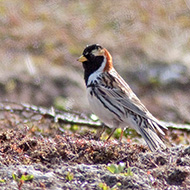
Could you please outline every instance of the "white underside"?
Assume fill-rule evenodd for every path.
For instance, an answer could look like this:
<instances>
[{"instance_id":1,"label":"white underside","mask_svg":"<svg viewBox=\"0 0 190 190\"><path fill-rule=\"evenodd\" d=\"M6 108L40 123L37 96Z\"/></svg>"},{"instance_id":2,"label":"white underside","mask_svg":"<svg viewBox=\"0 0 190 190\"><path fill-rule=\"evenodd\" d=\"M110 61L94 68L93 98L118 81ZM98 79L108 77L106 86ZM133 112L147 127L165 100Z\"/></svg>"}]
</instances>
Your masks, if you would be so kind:
<instances>
[{"instance_id":1,"label":"white underside","mask_svg":"<svg viewBox=\"0 0 190 190\"><path fill-rule=\"evenodd\" d=\"M91 110L98 116L100 120L110 127L114 127L113 124L114 118L115 120L115 115L103 106L103 105L95 96L91 96L90 93L90 88L87 89L88 96L87 94Z\"/></svg>"},{"instance_id":2,"label":"white underside","mask_svg":"<svg viewBox=\"0 0 190 190\"><path fill-rule=\"evenodd\" d=\"M127 117L127 116L122 114L122 115L118 113L121 117L123 121L118 120L118 117L113 113L106 108L104 106L93 94L93 96L90 94L91 88L87 88L87 94L90 107L94 114L98 116L100 120L108 126L108 127L113 128L119 128L126 129L124 128L130 127L134 129L138 132L139 132L138 126L137 125L132 116Z\"/></svg>"}]
</instances>

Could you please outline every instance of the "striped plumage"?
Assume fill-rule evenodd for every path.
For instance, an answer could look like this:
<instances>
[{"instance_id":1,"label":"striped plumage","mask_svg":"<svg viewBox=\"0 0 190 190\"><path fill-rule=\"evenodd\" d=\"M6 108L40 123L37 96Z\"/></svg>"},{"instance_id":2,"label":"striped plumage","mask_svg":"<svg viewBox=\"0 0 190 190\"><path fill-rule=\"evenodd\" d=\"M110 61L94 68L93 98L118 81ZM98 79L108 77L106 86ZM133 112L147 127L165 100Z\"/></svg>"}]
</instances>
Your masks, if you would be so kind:
<instances>
[{"instance_id":1,"label":"striped plumage","mask_svg":"<svg viewBox=\"0 0 190 190\"><path fill-rule=\"evenodd\" d=\"M157 134L158 132L161 136L165 135L161 128L166 129L146 108L140 101L130 88L128 85L116 71L113 67L112 62L112 58L110 54L106 49L101 47L100 45L94 44L86 47L82 56L77 60L83 63L84 71L84 76L86 84L88 96L89 103L92 110L103 122L114 130L119 127L123 129L129 126L137 131L144 139L148 145L151 151L156 150L160 148L167 148Z\"/></svg>"}]
</instances>

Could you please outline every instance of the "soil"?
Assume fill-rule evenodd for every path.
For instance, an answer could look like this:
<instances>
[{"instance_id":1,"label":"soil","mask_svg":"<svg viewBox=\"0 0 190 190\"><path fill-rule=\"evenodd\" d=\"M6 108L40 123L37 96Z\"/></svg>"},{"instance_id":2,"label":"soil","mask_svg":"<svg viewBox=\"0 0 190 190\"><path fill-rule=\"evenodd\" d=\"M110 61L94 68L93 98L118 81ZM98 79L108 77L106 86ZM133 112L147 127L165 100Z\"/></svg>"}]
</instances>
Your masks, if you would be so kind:
<instances>
[{"instance_id":1,"label":"soil","mask_svg":"<svg viewBox=\"0 0 190 190\"><path fill-rule=\"evenodd\" d=\"M20 189L24 190L33 189L37 190L46 189L123 189L190 189L190 146L170 146L165 150L154 152L150 152L146 145L139 144L138 138L128 139L124 138L122 142L112 139L108 141L103 140L96 140L93 131L82 126L75 131L72 126L56 123L47 118L41 117L41 120L32 121L24 119L18 114L7 112L1 112L1 117L0 124L1 128L0 139L0 171L1 189ZM114 164L118 167L121 163L125 163L124 170L118 173L111 173L108 168L109 164ZM177 132L169 130L166 136L171 136ZM168 140L176 143L178 138L174 136ZM25 179L24 177L32 176L31 179ZM177 133L180 138L180 133Z\"/></svg>"}]
</instances>

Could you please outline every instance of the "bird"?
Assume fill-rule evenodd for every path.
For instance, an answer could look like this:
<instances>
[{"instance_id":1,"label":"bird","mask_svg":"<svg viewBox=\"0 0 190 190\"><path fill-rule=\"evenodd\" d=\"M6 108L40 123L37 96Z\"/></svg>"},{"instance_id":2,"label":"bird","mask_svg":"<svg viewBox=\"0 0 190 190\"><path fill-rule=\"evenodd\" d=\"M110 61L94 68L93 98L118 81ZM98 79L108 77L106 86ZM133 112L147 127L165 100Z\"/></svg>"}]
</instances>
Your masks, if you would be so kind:
<instances>
[{"instance_id":1,"label":"bird","mask_svg":"<svg viewBox=\"0 0 190 190\"><path fill-rule=\"evenodd\" d=\"M111 54L109 53L107 49L98 44L94 44L90 45L87 45L82 54L77 60L82 63L84 71L84 78L86 86L89 105L94 114L98 116L101 121L113 130L107 140L109 139L117 128L122 128L121 139L124 131L128 127L135 129L143 138L151 151L155 151L159 149L166 149L166 144L160 139L164 139L165 134L163 130L168 129L161 122L152 115L135 94L129 86L124 80L117 72L114 67Z\"/></svg>"}]
</instances>

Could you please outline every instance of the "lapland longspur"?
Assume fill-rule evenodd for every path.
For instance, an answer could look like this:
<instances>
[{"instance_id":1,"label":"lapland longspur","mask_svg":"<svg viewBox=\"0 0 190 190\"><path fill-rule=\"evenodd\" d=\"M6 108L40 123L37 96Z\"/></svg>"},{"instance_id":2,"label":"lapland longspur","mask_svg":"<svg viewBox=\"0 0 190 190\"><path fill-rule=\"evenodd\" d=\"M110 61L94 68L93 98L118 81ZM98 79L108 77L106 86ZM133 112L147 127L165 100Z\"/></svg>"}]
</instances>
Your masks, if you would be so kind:
<instances>
[{"instance_id":1,"label":"lapland longspur","mask_svg":"<svg viewBox=\"0 0 190 190\"><path fill-rule=\"evenodd\" d=\"M90 106L93 112L107 125L112 129L112 134L107 138L110 138L116 128L122 128L122 132L128 126L134 129L143 137L152 152L160 148L166 148L165 144L162 141L158 135L159 133L161 136L165 135L162 129L168 129L160 123L147 109L136 96L128 85L120 75L116 71L113 66L112 61L112 57L106 49L101 46L97 44L87 46L84 50L82 54L77 61L82 62L84 70L84 77L87 89L88 98Z\"/></svg>"}]
</instances>

